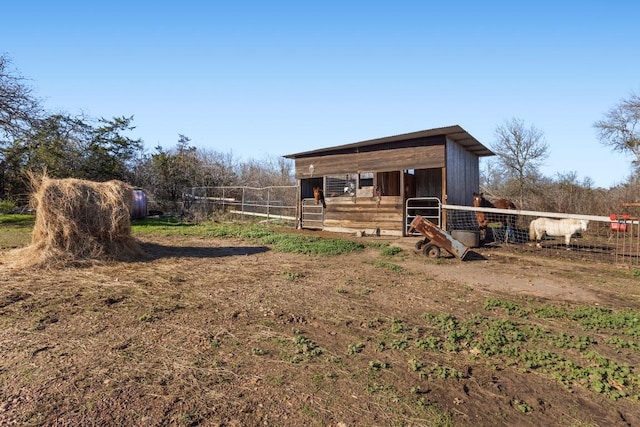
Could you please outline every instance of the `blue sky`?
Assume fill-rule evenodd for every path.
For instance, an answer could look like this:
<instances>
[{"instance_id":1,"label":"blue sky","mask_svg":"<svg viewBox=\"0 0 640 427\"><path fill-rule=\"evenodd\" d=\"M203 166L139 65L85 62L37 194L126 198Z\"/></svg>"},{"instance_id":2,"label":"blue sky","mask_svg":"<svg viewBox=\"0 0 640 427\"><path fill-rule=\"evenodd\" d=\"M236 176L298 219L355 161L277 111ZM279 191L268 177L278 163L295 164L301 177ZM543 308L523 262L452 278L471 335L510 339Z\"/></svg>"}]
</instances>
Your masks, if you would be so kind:
<instances>
[{"instance_id":1,"label":"blue sky","mask_svg":"<svg viewBox=\"0 0 640 427\"><path fill-rule=\"evenodd\" d=\"M615 152L599 143L592 124L632 92L640 93L640 1L435 2L427 1L195 1L118 1L88 2L22 0L3 4L0 31L0 51L11 59L13 68L26 78L50 112L83 113L93 117L135 116L132 137L142 138L148 151L159 145L166 149L176 146L179 134L186 135L196 147L232 154L240 159L263 159L336 145L457 124L490 148L496 127L515 117L543 131L550 155L541 171L548 177L575 171L581 180L589 176L597 186L608 187L624 181L629 174L632 157Z\"/></svg>"}]
</instances>

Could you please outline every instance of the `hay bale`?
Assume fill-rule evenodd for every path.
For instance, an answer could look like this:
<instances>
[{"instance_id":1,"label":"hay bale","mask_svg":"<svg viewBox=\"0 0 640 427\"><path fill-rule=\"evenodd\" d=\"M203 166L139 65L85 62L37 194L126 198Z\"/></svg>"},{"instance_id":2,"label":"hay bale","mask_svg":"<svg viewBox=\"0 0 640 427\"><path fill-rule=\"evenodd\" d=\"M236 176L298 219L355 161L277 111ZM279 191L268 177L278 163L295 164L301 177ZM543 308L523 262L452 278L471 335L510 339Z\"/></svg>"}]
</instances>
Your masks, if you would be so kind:
<instances>
[{"instance_id":1,"label":"hay bale","mask_svg":"<svg viewBox=\"0 0 640 427\"><path fill-rule=\"evenodd\" d=\"M131 235L130 213L133 201L133 188L120 181L111 181L100 183L77 179L54 179L46 177L36 179L32 178L33 192L31 201L36 213L36 219L33 231L31 245L23 249L20 255L22 264L32 266L63 266L89 260L128 260L143 255L139 245Z\"/></svg>"}]
</instances>

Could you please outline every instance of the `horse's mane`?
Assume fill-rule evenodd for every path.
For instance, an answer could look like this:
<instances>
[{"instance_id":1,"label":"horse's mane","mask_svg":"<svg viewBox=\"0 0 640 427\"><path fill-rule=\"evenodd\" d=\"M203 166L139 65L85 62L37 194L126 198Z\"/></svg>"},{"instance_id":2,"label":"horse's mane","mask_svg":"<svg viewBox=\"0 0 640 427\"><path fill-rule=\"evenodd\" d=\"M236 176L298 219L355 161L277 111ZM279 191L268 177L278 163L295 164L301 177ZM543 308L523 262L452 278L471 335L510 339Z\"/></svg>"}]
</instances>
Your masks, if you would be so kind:
<instances>
[{"instance_id":1,"label":"horse's mane","mask_svg":"<svg viewBox=\"0 0 640 427\"><path fill-rule=\"evenodd\" d=\"M489 200L484 197L483 193L475 193L473 194L474 200L474 206L479 207L483 207L492 208L495 206ZM480 201L476 203L476 200Z\"/></svg>"},{"instance_id":2,"label":"horse's mane","mask_svg":"<svg viewBox=\"0 0 640 427\"><path fill-rule=\"evenodd\" d=\"M480 202L480 206L478 207L485 207L494 208L495 206L492 202L482 196L481 197Z\"/></svg>"},{"instance_id":3,"label":"horse's mane","mask_svg":"<svg viewBox=\"0 0 640 427\"><path fill-rule=\"evenodd\" d=\"M499 199L493 202L493 207L505 209L517 209L515 204L510 200L506 199Z\"/></svg>"},{"instance_id":4,"label":"horse's mane","mask_svg":"<svg viewBox=\"0 0 640 427\"><path fill-rule=\"evenodd\" d=\"M484 193L474 193L474 206L477 207L489 208L510 209L517 209L515 204L511 200L502 198L494 200L493 202L484 197ZM480 200L477 202L476 204L476 200Z\"/></svg>"}]
</instances>

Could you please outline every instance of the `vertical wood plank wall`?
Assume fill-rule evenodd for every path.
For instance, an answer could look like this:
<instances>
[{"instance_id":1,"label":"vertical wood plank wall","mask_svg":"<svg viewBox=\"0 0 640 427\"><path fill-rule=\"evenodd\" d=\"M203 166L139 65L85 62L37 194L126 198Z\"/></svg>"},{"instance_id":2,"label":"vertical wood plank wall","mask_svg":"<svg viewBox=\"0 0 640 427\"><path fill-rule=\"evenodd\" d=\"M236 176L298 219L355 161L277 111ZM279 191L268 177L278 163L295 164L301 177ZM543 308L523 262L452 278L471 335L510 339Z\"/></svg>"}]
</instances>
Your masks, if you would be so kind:
<instances>
[{"instance_id":1,"label":"vertical wood plank wall","mask_svg":"<svg viewBox=\"0 0 640 427\"><path fill-rule=\"evenodd\" d=\"M442 201L447 204L466 205L471 205L473 192L478 191L479 185L479 158L475 155L467 151L457 143L447 140L446 173L446 193L447 199Z\"/></svg>"}]
</instances>

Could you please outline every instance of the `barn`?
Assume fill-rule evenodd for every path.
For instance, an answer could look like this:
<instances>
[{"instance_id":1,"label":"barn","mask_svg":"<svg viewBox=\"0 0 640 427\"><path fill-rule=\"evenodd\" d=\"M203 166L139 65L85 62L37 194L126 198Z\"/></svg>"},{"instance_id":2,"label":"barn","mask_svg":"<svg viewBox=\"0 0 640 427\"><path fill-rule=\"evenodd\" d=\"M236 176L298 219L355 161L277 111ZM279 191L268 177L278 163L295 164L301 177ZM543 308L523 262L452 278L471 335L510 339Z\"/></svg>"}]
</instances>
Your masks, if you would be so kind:
<instances>
[{"instance_id":1,"label":"barn","mask_svg":"<svg viewBox=\"0 0 640 427\"><path fill-rule=\"evenodd\" d=\"M295 178L298 182L299 227L341 232L363 232L384 235L406 236L408 225L417 214L426 217L446 228L446 220L441 211L441 204L470 205L473 193L479 189L479 157L495 155L459 125L454 125L291 154L283 156L295 161ZM314 186L324 189L326 208L316 202L313 197Z\"/></svg>"}]
</instances>

